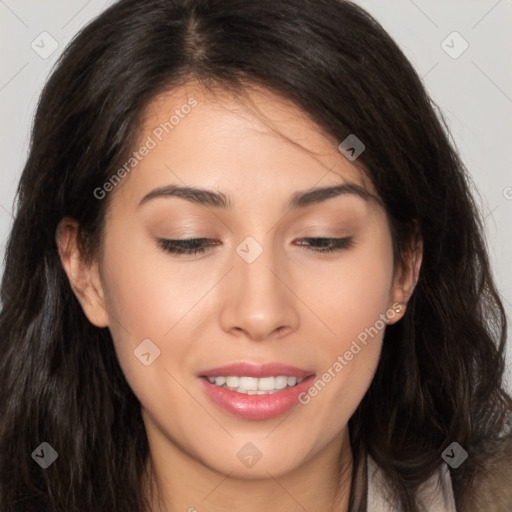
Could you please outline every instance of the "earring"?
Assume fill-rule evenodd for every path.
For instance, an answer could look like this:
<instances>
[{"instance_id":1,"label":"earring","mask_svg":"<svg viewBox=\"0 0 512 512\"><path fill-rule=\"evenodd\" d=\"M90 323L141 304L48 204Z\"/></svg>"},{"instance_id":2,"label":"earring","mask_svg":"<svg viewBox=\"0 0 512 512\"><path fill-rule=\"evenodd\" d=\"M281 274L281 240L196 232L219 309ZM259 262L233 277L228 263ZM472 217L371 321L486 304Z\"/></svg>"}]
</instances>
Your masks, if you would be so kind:
<instances>
[{"instance_id":1,"label":"earring","mask_svg":"<svg viewBox=\"0 0 512 512\"><path fill-rule=\"evenodd\" d=\"M401 304L397 304L394 309L395 309L395 312L398 313L402 310L402 306Z\"/></svg>"}]
</instances>

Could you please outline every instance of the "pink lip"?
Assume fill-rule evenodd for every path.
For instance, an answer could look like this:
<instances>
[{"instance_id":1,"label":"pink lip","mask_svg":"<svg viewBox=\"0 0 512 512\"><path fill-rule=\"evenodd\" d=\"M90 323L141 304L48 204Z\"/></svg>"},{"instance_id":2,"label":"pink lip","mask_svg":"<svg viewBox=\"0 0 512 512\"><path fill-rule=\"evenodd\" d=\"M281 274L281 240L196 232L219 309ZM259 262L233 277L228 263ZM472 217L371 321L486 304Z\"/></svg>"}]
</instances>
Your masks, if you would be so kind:
<instances>
[{"instance_id":1,"label":"pink lip","mask_svg":"<svg viewBox=\"0 0 512 512\"><path fill-rule=\"evenodd\" d=\"M314 374L314 371L301 369L292 366L279 363L271 363L259 364L244 362L239 362L203 371L197 374L201 377L234 376L245 376L258 378L262 377L277 376L294 376L298 378L304 378Z\"/></svg>"},{"instance_id":2,"label":"pink lip","mask_svg":"<svg viewBox=\"0 0 512 512\"><path fill-rule=\"evenodd\" d=\"M302 393L307 391L314 381L315 375L312 371L308 371L285 365L270 363L263 365L257 365L245 363L234 364L201 372L199 380L207 396L218 406L225 411L240 418L252 420L263 420L272 418L283 414L299 403L298 397ZM302 383L292 387L277 391L272 394L258 395L251 395L240 393L211 384L206 377L221 376L243 376L258 377L279 376L293 376L304 379Z\"/></svg>"}]
</instances>

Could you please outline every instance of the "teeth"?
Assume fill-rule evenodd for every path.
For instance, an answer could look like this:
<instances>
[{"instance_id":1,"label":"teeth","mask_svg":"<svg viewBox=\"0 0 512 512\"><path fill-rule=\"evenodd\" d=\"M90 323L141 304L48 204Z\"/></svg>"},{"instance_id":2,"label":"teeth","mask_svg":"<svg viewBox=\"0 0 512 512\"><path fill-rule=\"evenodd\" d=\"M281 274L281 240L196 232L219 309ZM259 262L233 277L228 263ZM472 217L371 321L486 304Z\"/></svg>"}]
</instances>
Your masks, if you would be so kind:
<instances>
[{"instance_id":1,"label":"teeth","mask_svg":"<svg viewBox=\"0 0 512 512\"><path fill-rule=\"evenodd\" d=\"M288 377L287 380L287 385L290 386L294 386L297 382L297 378L295 377Z\"/></svg>"},{"instance_id":2,"label":"teeth","mask_svg":"<svg viewBox=\"0 0 512 512\"><path fill-rule=\"evenodd\" d=\"M258 389L258 380L259 379L250 377L244 376L243 376L239 378L238 387L248 390L255 391L259 390Z\"/></svg>"},{"instance_id":3,"label":"teeth","mask_svg":"<svg viewBox=\"0 0 512 512\"><path fill-rule=\"evenodd\" d=\"M206 377L209 382L217 386L236 391L237 392L251 395L258 394L269 394L300 384L305 378L282 376L257 378L244 376L219 376L217 377Z\"/></svg>"},{"instance_id":4,"label":"teeth","mask_svg":"<svg viewBox=\"0 0 512 512\"><path fill-rule=\"evenodd\" d=\"M264 391L269 391L275 389L275 377L267 377L263 378L259 379L258 389Z\"/></svg>"},{"instance_id":5,"label":"teeth","mask_svg":"<svg viewBox=\"0 0 512 512\"><path fill-rule=\"evenodd\" d=\"M280 390L286 388L288 384L287 383L287 377L285 376L277 376L275 380L275 387Z\"/></svg>"},{"instance_id":6,"label":"teeth","mask_svg":"<svg viewBox=\"0 0 512 512\"><path fill-rule=\"evenodd\" d=\"M239 377L233 376L230 376L226 377L226 385L227 387L238 388L239 382Z\"/></svg>"}]
</instances>

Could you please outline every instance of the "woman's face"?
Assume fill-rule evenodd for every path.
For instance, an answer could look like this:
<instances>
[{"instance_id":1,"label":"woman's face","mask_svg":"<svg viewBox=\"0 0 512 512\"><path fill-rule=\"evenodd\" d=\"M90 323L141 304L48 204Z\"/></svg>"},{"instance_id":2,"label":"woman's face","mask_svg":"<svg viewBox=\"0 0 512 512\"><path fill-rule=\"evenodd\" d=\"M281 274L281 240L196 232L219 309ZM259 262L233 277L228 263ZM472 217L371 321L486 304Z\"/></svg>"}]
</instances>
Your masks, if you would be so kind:
<instances>
[{"instance_id":1,"label":"woman's face","mask_svg":"<svg viewBox=\"0 0 512 512\"><path fill-rule=\"evenodd\" d=\"M348 420L364 396L377 367L386 316L394 323L401 316L392 307L405 299L404 282L394 278L391 234L384 209L368 194L377 194L355 165L340 153L338 144L288 102L260 89L249 93L259 115L243 101L220 95L213 97L190 84L156 100L147 111L134 161L127 162L123 179L108 193L113 194L105 229L103 257L92 270L92 286L80 300L89 319L97 325L110 327L119 361L129 383L141 403L143 417L152 450L172 447L206 467L237 476L260 478L285 473L299 467L344 436ZM178 254L167 251L164 240L179 240L205 238L204 253ZM247 377L227 382L251 393L222 389L206 380L204 376ZM210 192L176 195L151 192L166 187L191 187ZM278 388L311 375L298 390L289 388L270 394L259 388ZM338 192L312 194L296 199L312 189L343 186ZM322 243L314 238L336 239L333 252L321 252ZM249 365L222 371L217 368L240 363ZM261 367L270 363L287 367Z\"/></svg>"}]
</instances>

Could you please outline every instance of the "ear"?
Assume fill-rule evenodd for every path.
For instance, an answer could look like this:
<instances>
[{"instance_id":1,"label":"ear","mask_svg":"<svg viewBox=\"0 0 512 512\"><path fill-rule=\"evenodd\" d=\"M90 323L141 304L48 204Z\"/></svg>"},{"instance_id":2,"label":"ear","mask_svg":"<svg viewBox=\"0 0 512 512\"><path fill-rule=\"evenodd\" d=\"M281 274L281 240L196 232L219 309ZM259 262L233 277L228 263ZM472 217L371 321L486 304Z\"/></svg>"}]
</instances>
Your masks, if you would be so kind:
<instances>
[{"instance_id":1,"label":"ear","mask_svg":"<svg viewBox=\"0 0 512 512\"><path fill-rule=\"evenodd\" d=\"M390 316L387 323L392 324L401 319L405 313L408 302L415 288L417 283L421 265L423 253L423 244L417 228L408 249L402 253L402 261L398 264L396 269L390 296L389 310L394 312Z\"/></svg>"},{"instance_id":2,"label":"ear","mask_svg":"<svg viewBox=\"0 0 512 512\"><path fill-rule=\"evenodd\" d=\"M98 327L106 327L109 323L108 315L105 307L104 292L101 283L97 261L86 264L79 249L78 240L78 221L69 217L64 217L56 228L55 239L61 261L73 291L80 303L85 314L91 323Z\"/></svg>"}]
</instances>

